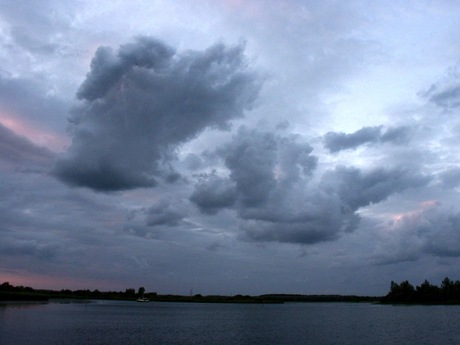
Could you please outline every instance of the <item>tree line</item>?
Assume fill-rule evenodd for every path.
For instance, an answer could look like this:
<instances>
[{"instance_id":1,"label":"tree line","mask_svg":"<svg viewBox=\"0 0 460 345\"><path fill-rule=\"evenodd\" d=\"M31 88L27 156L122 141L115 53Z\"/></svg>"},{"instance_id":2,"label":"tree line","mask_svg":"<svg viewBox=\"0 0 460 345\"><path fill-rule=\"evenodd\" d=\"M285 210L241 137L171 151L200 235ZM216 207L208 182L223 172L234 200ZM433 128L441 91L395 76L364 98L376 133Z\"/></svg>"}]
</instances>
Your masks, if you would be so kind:
<instances>
[{"instance_id":1,"label":"tree line","mask_svg":"<svg viewBox=\"0 0 460 345\"><path fill-rule=\"evenodd\" d=\"M427 279L420 285L415 287L406 280L398 283L391 281L390 290L386 296L380 297L329 295L306 295L278 294L255 296L243 295L227 296L206 296L198 295L190 296L168 295L159 295L154 292L145 293L145 288L140 287L137 291L133 288L129 288L124 291L117 291L81 290L71 290L67 289L57 290L40 290L22 286L14 286L6 282L0 285L0 301L29 300L47 300L51 298L96 299L127 300L135 300L141 296L152 301L177 302L244 303L275 303L298 302L368 302L389 304L393 303L408 304L460 304L460 280L453 281L446 277L439 286L433 285Z\"/></svg>"},{"instance_id":2,"label":"tree line","mask_svg":"<svg viewBox=\"0 0 460 345\"><path fill-rule=\"evenodd\" d=\"M389 293L381 299L381 303L394 303L417 304L460 304L460 280L453 281L446 277L439 286L431 284L427 279L420 285L415 287L406 280L403 281L399 284L393 281L391 283Z\"/></svg>"},{"instance_id":3,"label":"tree line","mask_svg":"<svg viewBox=\"0 0 460 345\"><path fill-rule=\"evenodd\" d=\"M0 300L46 300L50 298L61 298L84 299L100 299L123 300L134 300L140 297L153 297L157 295L154 291L145 295L145 287L140 287L137 292L134 288L129 288L124 291L100 291L97 289L93 290L85 289L74 290L66 289L57 290L35 289L23 286L12 286L9 282L0 283Z\"/></svg>"}]
</instances>

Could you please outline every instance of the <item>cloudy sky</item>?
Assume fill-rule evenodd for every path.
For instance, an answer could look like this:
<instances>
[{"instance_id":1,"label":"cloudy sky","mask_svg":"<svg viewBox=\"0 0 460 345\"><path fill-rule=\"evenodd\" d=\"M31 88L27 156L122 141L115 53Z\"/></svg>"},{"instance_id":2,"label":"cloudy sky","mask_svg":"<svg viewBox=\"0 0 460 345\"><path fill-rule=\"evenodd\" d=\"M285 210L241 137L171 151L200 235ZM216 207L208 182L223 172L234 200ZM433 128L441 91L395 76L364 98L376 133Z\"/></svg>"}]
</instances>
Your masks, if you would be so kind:
<instances>
[{"instance_id":1,"label":"cloudy sky","mask_svg":"<svg viewBox=\"0 0 460 345\"><path fill-rule=\"evenodd\" d=\"M208 0L56 1L1 0L0 11L0 281L36 287L117 290L141 286L160 293L242 294L297 293L386 294L391 280L420 284L425 278L437 285L443 278L460 279L460 84L459 3L447 0L427 1Z\"/></svg>"}]
</instances>

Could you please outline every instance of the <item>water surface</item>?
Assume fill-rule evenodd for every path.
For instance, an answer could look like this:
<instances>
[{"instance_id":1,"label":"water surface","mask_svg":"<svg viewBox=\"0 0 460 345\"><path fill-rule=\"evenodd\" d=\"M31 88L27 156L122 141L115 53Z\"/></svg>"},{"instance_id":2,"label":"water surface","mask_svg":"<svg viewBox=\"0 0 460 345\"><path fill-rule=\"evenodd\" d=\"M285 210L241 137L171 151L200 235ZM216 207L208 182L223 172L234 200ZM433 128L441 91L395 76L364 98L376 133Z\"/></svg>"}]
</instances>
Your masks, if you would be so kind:
<instances>
[{"instance_id":1,"label":"water surface","mask_svg":"<svg viewBox=\"0 0 460 345\"><path fill-rule=\"evenodd\" d=\"M281 344L325 345L368 344L460 344L460 306L397 306L360 303L297 303L257 305L253 304L209 304L187 303L141 303L121 301L94 301L87 303L55 303L28 305L9 305L0 307L0 345L42 345L64 344L69 345L92 344L163 344L167 345L190 344L262 344L266 345Z\"/></svg>"}]
</instances>

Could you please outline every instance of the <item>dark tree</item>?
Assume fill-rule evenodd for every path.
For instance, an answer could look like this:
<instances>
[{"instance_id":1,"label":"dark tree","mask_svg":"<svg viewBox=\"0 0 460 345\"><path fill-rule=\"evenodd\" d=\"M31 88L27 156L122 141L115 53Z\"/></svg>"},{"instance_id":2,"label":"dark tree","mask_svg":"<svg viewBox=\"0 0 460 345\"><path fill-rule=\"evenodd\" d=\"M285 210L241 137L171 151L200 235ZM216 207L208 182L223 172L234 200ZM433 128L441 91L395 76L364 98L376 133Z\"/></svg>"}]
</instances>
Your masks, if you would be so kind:
<instances>
[{"instance_id":1,"label":"dark tree","mask_svg":"<svg viewBox=\"0 0 460 345\"><path fill-rule=\"evenodd\" d=\"M385 297L383 301L386 302L409 302L413 300L415 291L414 287L406 280L398 284L393 281L391 282L390 291Z\"/></svg>"},{"instance_id":2,"label":"dark tree","mask_svg":"<svg viewBox=\"0 0 460 345\"><path fill-rule=\"evenodd\" d=\"M440 287L433 285L427 280L426 280L419 286L415 288L406 280L398 284L393 281L391 283L390 292L380 300L384 303L402 303L441 304L460 304L460 281L453 281L446 277L442 282Z\"/></svg>"},{"instance_id":3,"label":"dark tree","mask_svg":"<svg viewBox=\"0 0 460 345\"><path fill-rule=\"evenodd\" d=\"M427 279L419 286L417 286L416 291L416 298L418 302L421 302L432 303L437 301L440 300L440 289L436 286L429 283Z\"/></svg>"},{"instance_id":4,"label":"dark tree","mask_svg":"<svg viewBox=\"0 0 460 345\"><path fill-rule=\"evenodd\" d=\"M138 291L138 296L141 297L143 296L145 292L145 288L144 287L140 287Z\"/></svg>"},{"instance_id":5,"label":"dark tree","mask_svg":"<svg viewBox=\"0 0 460 345\"><path fill-rule=\"evenodd\" d=\"M135 297L135 293L136 293L134 288L128 288L127 290L126 288L124 295L127 297Z\"/></svg>"}]
</instances>

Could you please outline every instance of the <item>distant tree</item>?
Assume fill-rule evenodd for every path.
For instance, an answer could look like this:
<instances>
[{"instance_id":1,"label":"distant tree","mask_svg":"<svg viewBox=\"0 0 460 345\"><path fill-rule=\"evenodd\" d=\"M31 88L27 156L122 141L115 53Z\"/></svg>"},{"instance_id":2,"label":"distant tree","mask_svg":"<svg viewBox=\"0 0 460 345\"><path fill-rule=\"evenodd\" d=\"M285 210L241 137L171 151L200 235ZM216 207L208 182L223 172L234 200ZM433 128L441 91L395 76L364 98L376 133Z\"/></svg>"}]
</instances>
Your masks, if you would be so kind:
<instances>
[{"instance_id":1,"label":"distant tree","mask_svg":"<svg viewBox=\"0 0 460 345\"><path fill-rule=\"evenodd\" d=\"M89 294L93 297L98 297L102 295L102 293L97 289L96 289Z\"/></svg>"},{"instance_id":2,"label":"distant tree","mask_svg":"<svg viewBox=\"0 0 460 345\"><path fill-rule=\"evenodd\" d=\"M72 295L72 291L69 289L61 289L60 292L60 294L66 296L70 296Z\"/></svg>"},{"instance_id":3,"label":"distant tree","mask_svg":"<svg viewBox=\"0 0 460 345\"><path fill-rule=\"evenodd\" d=\"M398 284L393 281L391 282L390 291L386 297L385 296L385 300L389 301L400 302L407 301L411 301L414 297L415 290L413 286L406 280Z\"/></svg>"},{"instance_id":4,"label":"distant tree","mask_svg":"<svg viewBox=\"0 0 460 345\"><path fill-rule=\"evenodd\" d=\"M127 290L126 288L124 295L127 297L134 297L135 295L135 289L133 288L128 288Z\"/></svg>"},{"instance_id":5,"label":"distant tree","mask_svg":"<svg viewBox=\"0 0 460 345\"><path fill-rule=\"evenodd\" d=\"M419 286L415 288L406 280L398 284L393 281L391 283L390 292L380 300L384 303L408 303L441 304L460 304L460 281L453 281L446 277L441 283L441 287L431 284L427 279Z\"/></svg>"},{"instance_id":6,"label":"distant tree","mask_svg":"<svg viewBox=\"0 0 460 345\"><path fill-rule=\"evenodd\" d=\"M399 293L399 284L395 283L397 282L391 281L390 288L390 293L388 294L395 295Z\"/></svg>"},{"instance_id":7,"label":"distant tree","mask_svg":"<svg viewBox=\"0 0 460 345\"><path fill-rule=\"evenodd\" d=\"M140 287L138 290L138 296L142 297L143 296L145 292L145 288L144 287Z\"/></svg>"},{"instance_id":8,"label":"distant tree","mask_svg":"<svg viewBox=\"0 0 460 345\"><path fill-rule=\"evenodd\" d=\"M409 280L404 280L406 281L401 282L399 286L399 287L402 293L409 294L414 292L414 287L407 281Z\"/></svg>"},{"instance_id":9,"label":"distant tree","mask_svg":"<svg viewBox=\"0 0 460 345\"><path fill-rule=\"evenodd\" d=\"M444 290L449 290L454 284L453 280L452 282L447 276L446 279L445 277L441 284L441 288Z\"/></svg>"},{"instance_id":10,"label":"distant tree","mask_svg":"<svg viewBox=\"0 0 460 345\"><path fill-rule=\"evenodd\" d=\"M432 303L440 300L440 290L437 286L430 284L428 280L426 280L419 286L417 286L416 291L416 298L419 302L423 302Z\"/></svg>"},{"instance_id":11,"label":"distant tree","mask_svg":"<svg viewBox=\"0 0 460 345\"><path fill-rule=\"evenodd\" d=\"M448 300L450 300L454 299L454 293L455 283L452 281L447 277L441 282L441 292L443 299Z\"/></svg>"},{"instance_id":12,"label":"distant tree","mask_svg":"<svg viewBox=\"0 0 460 345\"><path fill-rule=\"evenodd\" d=\"M10 282L5 282L0 285L0 291L9 291L13 289L13 286L8 283Z\"/></svg>"}]
</instances>

